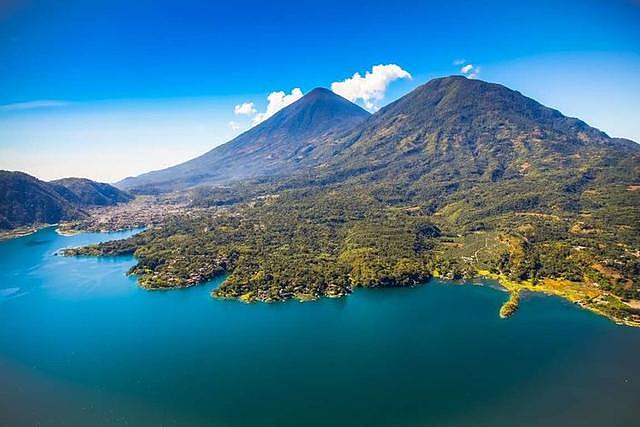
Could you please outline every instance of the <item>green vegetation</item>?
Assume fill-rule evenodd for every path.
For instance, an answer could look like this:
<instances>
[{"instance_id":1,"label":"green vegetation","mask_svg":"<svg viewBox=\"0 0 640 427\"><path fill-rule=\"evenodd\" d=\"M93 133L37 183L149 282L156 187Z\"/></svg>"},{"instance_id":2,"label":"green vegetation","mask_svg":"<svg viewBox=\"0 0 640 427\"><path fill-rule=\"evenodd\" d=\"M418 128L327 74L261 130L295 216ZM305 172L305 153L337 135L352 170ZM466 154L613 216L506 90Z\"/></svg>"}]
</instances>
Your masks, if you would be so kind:
<instances>
[{"instance_id":1,"label":"green vegetation","mask_svg":"<svg viewBox=\"0 0 640 427\"><path fill-rule=\"evenodd\" d=\"M640 147L631 141L617 140L501 86L460 78L436 79L373 115L370 119L334 141L332 156L301 174L263 178L193 191L194 207L219 207L213 212L179 220L175 219L123 241L70 250L66 254L134 254L140 262L130 272L137 274L142 285L149 288L189 286L209 279L220 272L230 273L227 280L214 292L215 296L249 301L279 301L291 298L305 300L325 296L343 296L359 286L414 286L434 275L456 280L481 275L498 279L515 297L504 309L507 314L517 307L517 294L522 290L558 295L626 324L640 324Z\"/></svg>"},{"instance_id":2,"label":"green vegetation","mask_svg":"<svg viewBox=\"0 0 640 427\"><path fill-rule=\"evenodd\" d=\"M387 209L370 197L334 192L311 191L306 194L290 193L264 199L235 209L198 217L188 221L177 219L128 239L65 251L66 255L109 255L134 254L140 262L130 272L139 275L141 285L148 288L182 287L202 282L225 270L231 275L214 294L219 297L266 301L277 301L291 298L306 299L322 296L338 297L351 292L354 287L409 286L423 282L430 277L429 253L439 232L420 211L400 209Z\"/></svg>"},{"instance_id":3,"label":"green vegetation","mask_svg":"<svg viewBox=\"0 0 640 427\"><path fill-rule=\"evenodd\" d=\"M516 312L519 306L520 300L520 290L515 290L510 292L508 300L502 305L500 309L499 314L501 318L505 318L509 317Z\"/></svg>"},{"instance_id":4,"label":"green vegetation","mask_svg":"<svg viewBox=\"0 0 640 427\"><path fill-rule=\"evenodd\" d=\"M339 188L330 191L314 190L288 190L277 196L264 197L213 213L205 212L191 219L175 218L128 239L65 251L67 255L109 255L134 254L139 262L131 271L145 288L157 289L189 286L206 281L223 272L229 273L228 279L213 293L216 297L241 299L246 302L257 301L308 300L323 296L340 297L359 287L410 286L425 282L432 275L454 279L468 278L480 275L496 278L515 295L521 289L559 295L615 319L633 323L640 312L631 305L637 299L638 254L631 250L638 242L638 234L605 232L583 233L573 226L586 215L559 216L532 212L499 213L494 217L480 217L476 227L456 224L451 221L469 213L452 214L450 204L430 215L421 205L389 205L366 193ZM637 203L621 194L620 202ZM591 222L598 223L596 216L591 213ZM637 227L637 223L622 228Z\"/></svg>"}]
</instances>

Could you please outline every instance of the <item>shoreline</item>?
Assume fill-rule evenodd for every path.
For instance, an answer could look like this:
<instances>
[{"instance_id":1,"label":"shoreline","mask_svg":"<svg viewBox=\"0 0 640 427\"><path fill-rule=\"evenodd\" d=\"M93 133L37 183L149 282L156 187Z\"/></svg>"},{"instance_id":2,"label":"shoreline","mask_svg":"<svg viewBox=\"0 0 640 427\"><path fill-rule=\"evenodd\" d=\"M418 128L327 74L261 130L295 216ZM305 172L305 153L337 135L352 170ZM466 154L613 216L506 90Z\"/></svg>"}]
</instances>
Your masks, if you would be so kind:
<instances>
[{"instance_id":1,"label":"shoreline","mask_svg":"<svg viewBox=\"0 0 640 427\"><path fill-rule=\"evenodd\" d=\"M8 240L16 238L25 237L33 234L43 229L51 227L58 226L58 224L42 224L40 225L34 225L25 227L21 227L10 230L0 231L0 241Z\"/></svg>"},{"instance_id":2,"label":"shoreline","mask_svg":"<svg viewBox=\"0 0 640 427\"><path fill-rule=\"evenodd\" d=\"M509 293L509 298L501 305L498 315L502 318L507 318L514 314L519 309L521 291L535 292L562 298L596 314L607 318L617 324L632 327L640 327L640 315L624 311L633 307L617 296L601 289L595 284L584 282L573 282L563 279L546 278L538 280L535 284L530 280L526 281L513 281L504 275L480 269L473 277L466 278L463 282L451 281L452 283L473 284L473 279L486 279L495 280L501 289ZM239 296L215 295L213 290L210 295L216 299L234 299L245 303L260 302L270 303L281 302L287 299L302 302L310 302L324 297L331 298L339 298L347 295L327 295L301 294L284 299L263 300L254 296L252 291ZM150 286L144 283L144 276L136 275L137 285L148 291L161 291L187 288L201 285L209 281L197 281L186 284L174 284L170 286ZM421 284L427 284L431 279L448 280L440 271L432 271L430 279ZM80 230L64 231L55 230L61 235L69 235L84 232Z\"/></svg>"},{"instance_id":3,"label":"shoreline","mask_svg":"<svg viewBox=\"0 0 640 427\"><path fill-rule=\"evenodd\" d=\"M478 277L495 280L510 296L500 309L500 315L505 319L517 311L520 301L519 294L523 291L534 293L541 293L546 295L559 297L579 306L581 308L604 317L621 326L640 327L640 321L632 318L623 318L617 317L589 303L593 301L597 302L598 298L607 296L615 298L620 304L625 304L620 298L599 290L593 287L589 287L583 281L579 286L576 282L572 282L562 279L552 279L548 278L542 279L535 285L530 281L519 282L511 280L503 275L492 273L486 270L478 270ZM504 317L502 315L504 310Z\"/></svg>"},{"instance_id":4,"label":"shoreline","mask_svg":"<svg viewBox=\"0 0 640 427\"><path fill-rule=\"evenodd\" d=\"M439 284L486 286L499 289L507 293L509 297L501 306L497 315L502 319L507 319L518 311L521 301L521 295L523 291L561 298L574 304L585 310L606 318L618 325L636 328L640 327L640 320L629 318L619 318L586 303L583 298L577 298L575 294L564 293L545 286L544 282L556 282L573 283L568 281L562 281L555 279L543 279L538 286L528 282L518 282L510 280L505 276L497 274L484 270L480 270L477 275L470 279L465 279L457 281L444 278L436 272L430 279L418 286L428 285L434 279L442 282ZM265 301L251 298L247 293L237 297L220 296L214 295L212 290L211 295L214 299L241 301L248 304L258 302L270 304L288 301L286 300L271 300ZM332 295L322 295L303 298L298 296L288 299L299 303L312 302L324 298L342 298L350 294L336 296ZM497 281L497 286L490 283L481 283L473 282L472 279L487 279Z\"/></svg>"}]
</instances>

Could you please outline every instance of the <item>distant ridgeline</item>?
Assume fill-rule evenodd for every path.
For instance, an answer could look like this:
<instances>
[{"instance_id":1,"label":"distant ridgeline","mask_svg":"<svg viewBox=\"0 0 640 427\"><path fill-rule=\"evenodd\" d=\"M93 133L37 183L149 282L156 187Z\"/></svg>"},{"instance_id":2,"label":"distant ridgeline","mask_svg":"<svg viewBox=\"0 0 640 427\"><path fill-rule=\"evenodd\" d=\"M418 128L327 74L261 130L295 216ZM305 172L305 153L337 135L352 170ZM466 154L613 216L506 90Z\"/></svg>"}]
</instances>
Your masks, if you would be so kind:
<instances>
[{"instance_id":1,"label":"distant ridgeline","mask_svg":"<svg viewBox=\"0 0 640 427\"><path fill-rule=\"evenodd\" d=\"M67 178L50 182L42 181L32 176L19 172L0 171L0 230L8 230L19 227L41 224L52 224L60 221L80 219L86 215L82 209L91 206L104 206L132 200L132 196L108 184L98 183L87 179L75 178Z\"/></svg>"},{"instance_id":2,"label":"distant ridgeline","mask_svg":"<svg viewBox=\"0 0 640 427\"><path fill-rule=\"evenodd\" d=\"M610 138L604 133L503 86L459 77L434 79L372 115L320 88L233 140L190 162L119 183L122 187L137 193L190 190L197 206L229 206L226 210L185 220L173 220L128 239L68 252L102 255L134 253L140 261L132 270L146 288L182 287L199 283L225 271L230 276L215 292L215 296L265 301L345 295L360 286L402 286L418 284L435 275L455 279L481 275L499 279L512 293L525 289L559 295L622 322L637 324L640 320L640 146L629 140ZM514 312L519 299L512 298L508 312Z\"/></svg>"}]
</instances>

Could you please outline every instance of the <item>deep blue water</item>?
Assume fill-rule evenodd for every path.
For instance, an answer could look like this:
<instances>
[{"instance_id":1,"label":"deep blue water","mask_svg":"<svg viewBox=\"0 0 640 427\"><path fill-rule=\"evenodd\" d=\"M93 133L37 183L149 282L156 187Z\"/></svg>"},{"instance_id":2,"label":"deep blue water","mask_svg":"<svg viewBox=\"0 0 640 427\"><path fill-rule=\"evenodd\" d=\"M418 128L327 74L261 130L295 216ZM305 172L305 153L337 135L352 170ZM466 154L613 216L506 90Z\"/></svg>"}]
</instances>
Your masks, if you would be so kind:
<instances>
[{"instance_id":1,"label":"deep blue water","mask_svg":"<svg viewBox=\"0 0 640 427\"><path fill-rule=\"evenodd\" d=\"M494 287L450 284L436 281L411 289L360 290L341 300L324 299L313 303L251 304L210 299L209 292L219 281L186 290L147 292L124 274L135 261L130 256L112 259L54 257L57 249L121 237L128 233L58 236L51 227L26 237L0 242L0 425L38 425L321 426L634 426L640 422L640 329L622 327L561 300L540 295L526 295L516 316L502 321L496 313L507 295Z\"/></svg>"}]
</instances>

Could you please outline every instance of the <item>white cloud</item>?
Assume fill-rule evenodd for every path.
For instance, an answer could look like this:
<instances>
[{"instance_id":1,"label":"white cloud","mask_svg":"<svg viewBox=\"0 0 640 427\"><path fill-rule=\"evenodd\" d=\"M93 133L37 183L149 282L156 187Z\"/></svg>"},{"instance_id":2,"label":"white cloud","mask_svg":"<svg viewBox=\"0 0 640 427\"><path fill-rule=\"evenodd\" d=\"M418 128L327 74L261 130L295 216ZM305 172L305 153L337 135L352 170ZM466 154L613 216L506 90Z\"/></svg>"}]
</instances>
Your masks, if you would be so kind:
<instances>
[{"instance_id":1,"label":"white cloud","mask_svg":"<svg viewBox=\"0 0 640 427\"><path fill-rule=\"evenodd\" d=\"M376 102L383 99L387 88L390 83L398 79L411 78L411 74L396 64L388 64L384 65L380 64L372 67L371 71L367 71L364 76L357 72L350 78L337 82L331 83L331 90L337 94L353 102L362 101L366 109L374 111L379 108Z\"/></svg>"},{"instance_id":2,"label":"white cloud","mask_svg":"<svg viewBox=\"0 0 640 427\"><path fill-rule=\"evenodd\" d=\"M257 111L253 102L245 102L234 107L234 113L237 115L252 115L256 113Z\"/></svg>"},{"instance_id":3,"label":"white cloud","mask_svg":"<svg viewBox=\"0 0 640 427\"><path fill-rule=\"evenodd\" d=\"M464 59L456 59L453 61L453 65L458 66L465 64L466 60Z\"/></svg>"},{"instance_id":4,"label":"white cloud","mask_svg":"<svg viewBox=\"0 0 640 427\"><path fill-rule=\"evenodd\" d=\"M480 72L480 67L474 65L469 63L464 65L460 68L460 73L461 73L467 77L472 79L477 78Z\"/></svg>"},{"instance_id":5,"label":"white cloud","mask_svg":"<svg viewBox=\"0 0 640 427\"><path fill-rule=\"evenodd\" d=\"M266 111L262 112L258 112L253 102L247 102L234 106L234 113L237 115L246 115L252 118L252 124L256 125L269 118L282 109L303 97L303 93L300 88L293 88L289 94L284 91L275 91L270 93L267 98L267 104ZM229 122L229 126L232 130L236 131L241 129L242 125L236 122L232 121Z\"/></svg>"},{"instance_id":6,"label":"white cloud","mask_svg":"<svg viewBox=\"0 0 640 427\"><path fill-rule=\"evenodd\" d=\"M474 66L473 70L468 74L467 75L468 78L473 79L477 78L480 72L480 67L476 66Z\"/></svg>"},{"instance_id":7,"label":"white cloud","mask_svg":"<svg viewBox=\"0 0 640 427\"><path fill-rule=\"evenodd\" d=\"M234 121L229 121L229 123L228 124L230 129L235 132L236 131L240 130L242 127L242 125L241 124Z\"/></svg>"},{"instance_id":8,"label":"white cloud","mask_svg":"<svg viewBox=\"0 0 640 427\"><path fill-rule=\"evenodd\" d=\"M267 98L268 104L265 112L255 114L252 120L254 125L258 124L272 116L280 110L291 104L304 96L300 88L292 88L290 95L283 91L275 91L270 93Z\"/></svg>"},{"instance_id":9,"label":"white cloud","mask_svg":"<svg viewBox=\"0 0 640 427\"><path fill-rule=\"evenodd\" d=\"M13 111L22 110L41 109L46 108L59 107L68 105L68 102L55 100L34 100L30 101L15 103L0 105L0 111Z\"/></svg>"},{"instance_id":10,"label":"white cloud","mask_svg":"<svg viewBox=\"0 0 640 427\"><path fill-rule=\"evenodd\" d=\"M466 74L472 71L473 70L473 66L472 64L468 64L463 66L462 66L460 70L461 73Z\"/></svg>"}]
</instances>

